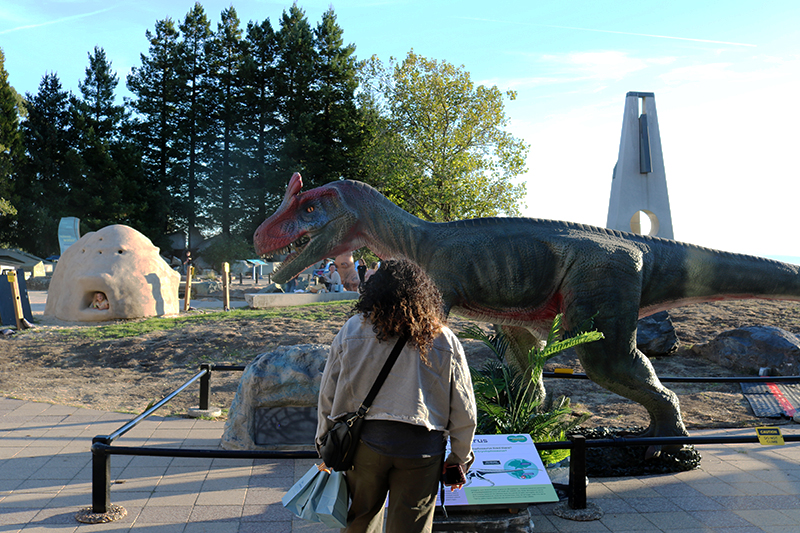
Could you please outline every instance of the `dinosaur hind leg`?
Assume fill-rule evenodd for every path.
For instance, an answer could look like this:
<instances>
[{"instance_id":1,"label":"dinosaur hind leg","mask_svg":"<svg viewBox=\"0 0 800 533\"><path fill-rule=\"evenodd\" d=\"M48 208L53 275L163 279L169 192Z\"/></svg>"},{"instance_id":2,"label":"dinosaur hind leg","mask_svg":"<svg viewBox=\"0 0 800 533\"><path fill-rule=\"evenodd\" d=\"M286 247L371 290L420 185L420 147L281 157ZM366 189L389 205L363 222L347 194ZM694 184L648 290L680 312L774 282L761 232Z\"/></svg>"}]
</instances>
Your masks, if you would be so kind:
<instances>
[{"instance_id":1,"label":"dinosaur hind leg","mask_svg":"<svg viewBox=\"0 0 800 533\"><path fill-rule=\"evenodd\" d=\"M677 436L688 435L681 417L678 398L673 392L661 384L648 358L636 348L632 341L614 344L608 336L603 340L575 348L590 379L609 390L643 405L649 413L650 423L643 436Z\"/></svg>"}]
</instances>

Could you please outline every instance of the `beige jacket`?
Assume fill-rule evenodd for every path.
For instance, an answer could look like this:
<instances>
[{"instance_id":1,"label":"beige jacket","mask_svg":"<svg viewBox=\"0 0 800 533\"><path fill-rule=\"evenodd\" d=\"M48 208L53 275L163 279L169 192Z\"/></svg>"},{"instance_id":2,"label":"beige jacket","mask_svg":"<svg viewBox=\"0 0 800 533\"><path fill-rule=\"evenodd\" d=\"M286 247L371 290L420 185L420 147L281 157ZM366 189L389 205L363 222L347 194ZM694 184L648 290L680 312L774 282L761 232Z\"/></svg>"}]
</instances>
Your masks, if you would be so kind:
<instances>
[{"instance_id":1,"label":"beige jacket","mask_svg":"<svg viewBox=\"0 0 800 533\"><path fill-rule=\"evenodd\" d=\"M476 426L476 408L471 379L463 348L454 333L444 326L427 355L430 366L425 365L421 360L417 349L408 345L404 347L365 418L400 421L442 431L449 436L451 453L446 462L471 464L474 459L471 446ZM321 381L318 409L317 445L322 436L331 428L335 419L358 409L398 339L379 342L370 322L360 314L349 319L334 339Z\"/></svg>"}]
</instances>

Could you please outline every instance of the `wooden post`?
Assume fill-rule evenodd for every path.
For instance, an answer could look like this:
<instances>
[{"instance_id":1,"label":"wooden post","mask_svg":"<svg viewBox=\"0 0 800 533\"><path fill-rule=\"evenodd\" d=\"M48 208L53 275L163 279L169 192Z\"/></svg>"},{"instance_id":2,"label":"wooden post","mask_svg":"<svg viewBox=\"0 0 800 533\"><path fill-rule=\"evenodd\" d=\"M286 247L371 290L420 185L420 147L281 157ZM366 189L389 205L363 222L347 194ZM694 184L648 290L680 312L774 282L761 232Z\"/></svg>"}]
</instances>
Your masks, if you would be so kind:
<instances>
[{"instance_id":1,"label":"wooden post","mask_svg":"<svg viewBox=\"0 0 800 533\"><path fill-rule=\"evenodd\" d=\"M230 296L229 292L230 278L230 270L228 262L224 262L223 265L223 307L225 311L230 311Z\"/></svg>"},{"instance_id":2,"label":"wooden post","mask_svg":"<svg viewBox=\"0 0 800 533\"><path fill-rule=\"evenodd\" d=\"M188 311L190 309L191 291L191 279L192 281L194 266L188 266L185 287L184 311Z\"/></svg>"},{"instance_id":3,"label":"wooden post","mask_svg":"<svg viewBox=\"0 0 800 533\"><path fill-rule=\"evenodd\" d=\"M16 271L10 271L7 275L7 279L11 286L11 292L13 300L17 330L20 331L28 327L25 325L21 298Z\"/></svg>"}]
</instances>

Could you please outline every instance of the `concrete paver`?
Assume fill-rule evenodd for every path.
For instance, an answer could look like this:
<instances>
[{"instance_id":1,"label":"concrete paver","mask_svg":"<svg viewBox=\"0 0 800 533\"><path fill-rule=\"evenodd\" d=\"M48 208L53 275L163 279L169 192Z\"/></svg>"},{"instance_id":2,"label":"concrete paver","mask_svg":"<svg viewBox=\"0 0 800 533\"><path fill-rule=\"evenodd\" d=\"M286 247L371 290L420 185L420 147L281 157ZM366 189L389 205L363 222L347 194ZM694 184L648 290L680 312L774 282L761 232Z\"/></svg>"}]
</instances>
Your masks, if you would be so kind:
<instances>
[{"instance_id":1,"label":"concrete paver","mask_svg":"<svg viewBox=\"0 0 800 533\"><path fill-rule=\"evenodd\" d=\"M320 533L334 530L299 520L281 506L280 498L315 461L311 460L223 459L111 456L111 502L128 510L124 519L106 524L81 524L74 519L75 512L91 505L91 440L95 435L108 434L131 419L131 415L0 398L0 532L161 532L191 533L207 531L241 533L268 531L276 533ZM681 532L769 532L800 531L800 444L790 443L779 448L753 444L707 445L697 446L703 457L699 470L655 476L616 478L593 478L587 488L587 498L605 511L603 519L591 522L573 522L553 515L554 504L539 504L530 508L535 531L550 532ZM153 445L217 447L224 428L223 421L152 417L119 439L115 444L145 443ZM753 429L693 431L693 435L753 435ZM800 434L798 426L781 426L783 434Z\"/></svg>"}]
</instances>

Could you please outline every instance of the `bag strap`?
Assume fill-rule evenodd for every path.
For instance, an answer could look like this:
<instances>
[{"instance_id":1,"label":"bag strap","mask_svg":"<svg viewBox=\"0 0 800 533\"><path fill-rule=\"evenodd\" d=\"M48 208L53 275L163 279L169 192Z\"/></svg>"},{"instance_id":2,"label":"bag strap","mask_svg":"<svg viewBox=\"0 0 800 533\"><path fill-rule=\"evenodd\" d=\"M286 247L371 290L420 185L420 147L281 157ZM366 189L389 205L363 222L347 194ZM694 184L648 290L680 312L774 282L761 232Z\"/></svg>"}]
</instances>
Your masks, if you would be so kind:
<instances>
[{"instance_id":1,"label":"bag strap","mask_svg":"<svg viewBox=\"0 0 800 533\"><path fill-rule=\"evenodd\" d=\"M408 340L410 336L406 335L399 338L388 358L382 368L367 396L357 411L357 416L363 418L366 414L380 389L391 370L401 351Z\"/></svg>"}]
</instances>

